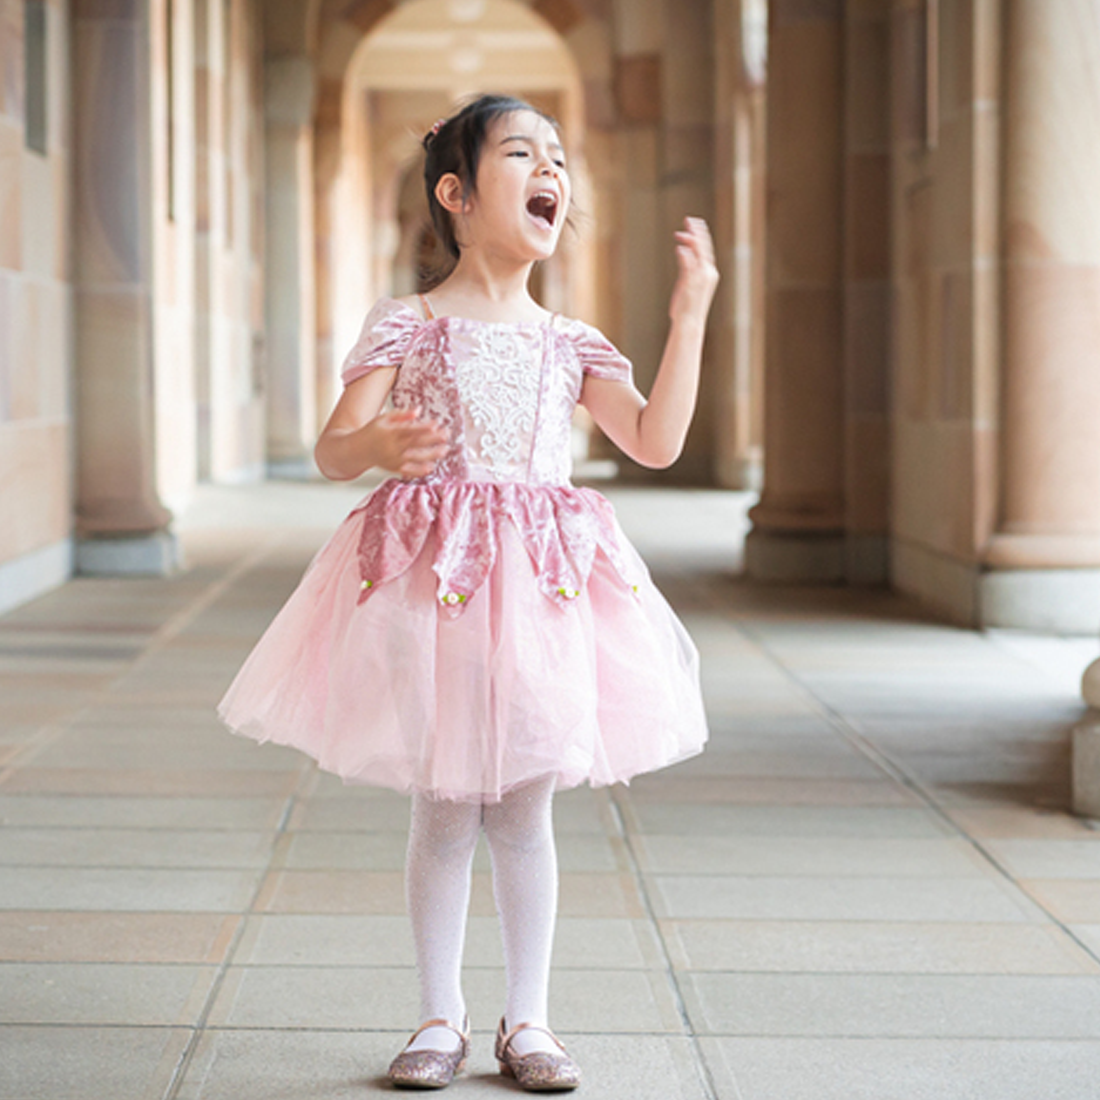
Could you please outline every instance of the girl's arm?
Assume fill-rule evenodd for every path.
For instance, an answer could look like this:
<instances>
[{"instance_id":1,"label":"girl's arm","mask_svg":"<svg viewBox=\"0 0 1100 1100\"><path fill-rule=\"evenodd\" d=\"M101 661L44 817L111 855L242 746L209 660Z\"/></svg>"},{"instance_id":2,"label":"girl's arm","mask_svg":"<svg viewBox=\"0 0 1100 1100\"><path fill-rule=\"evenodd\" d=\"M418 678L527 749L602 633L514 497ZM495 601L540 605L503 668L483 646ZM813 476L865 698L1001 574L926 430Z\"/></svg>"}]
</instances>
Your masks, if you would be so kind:
<instances>
[{"instance_id":1,"label":"girl's arm","mask_svg":"<svg viewBox=\"0 0 1100 1100\"><path fill-rule=\"evenodd\" d=\"M333 480L352 480L373 467L379 467L407 478L421 477L430 474L447 449L447 435L435 420L420 420L420 409L381 412L383 405L394 381L397 369L385 367L376 369L347 386L320 435L314 453L317 465L324 476Z\"/></svg>"},{"instance_id":2,"label":"girl's arm","mask_svg":"<svg viewBox=\"0 0 1100 1100\"><path fill-rule=\"evenodd\" d=\"M647 467L661 468L669 466L680 456L695 406L707 316L718 281L712 241L704 220L688 217L684 229L676 233L679 273L670 304L671 325L658 372L647 402L635 386L586 375L580 400L606 435L631 459Z\"/></svg>"}]
</instances>

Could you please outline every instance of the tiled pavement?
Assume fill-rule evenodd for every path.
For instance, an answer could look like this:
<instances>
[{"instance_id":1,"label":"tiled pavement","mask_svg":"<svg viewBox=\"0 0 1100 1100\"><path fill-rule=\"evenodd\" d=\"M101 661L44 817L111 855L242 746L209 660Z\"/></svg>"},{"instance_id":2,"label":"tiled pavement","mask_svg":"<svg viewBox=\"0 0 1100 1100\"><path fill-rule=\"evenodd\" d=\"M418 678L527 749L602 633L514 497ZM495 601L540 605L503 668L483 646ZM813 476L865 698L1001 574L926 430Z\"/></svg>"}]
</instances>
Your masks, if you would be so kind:
<instances>
[{"instance_id":1,"label":"tiled pavement","mask_svg":"<svg viewBox=\"0 0 1100 1100\"><path fill-rule=\"evenodd\" d=\"M1067 814L1067 730L1081 711L1075 683L1097 643L969 633L932 623L885 593L751 587L733 578L745 501L732 495L615 491L620 513L701 646L713 741L706 755L613 792L572 791L557 802L563 892L553 988L554 1020L587 1072L583 1095L611 1100L1093 1100L1100 1095L1100 832ZM416 1020L414 977L400 885L407 803L388 793L342 787L287 750L255 747L220 730L211 707L319 542L354 497L336 486L266 486L258 490L207 490L185 524L190 570L171 580L80 580L0 620L0 1099L21 1100L336 1100L385 1090L384 1067ZM488 1034L501 1007L501 961L483 853L479 855L466 980L477 1034L470 1072L450 1089L456 1097L505 1097L515 1088L494 1075Z\"/></svg>"}]
</instances>

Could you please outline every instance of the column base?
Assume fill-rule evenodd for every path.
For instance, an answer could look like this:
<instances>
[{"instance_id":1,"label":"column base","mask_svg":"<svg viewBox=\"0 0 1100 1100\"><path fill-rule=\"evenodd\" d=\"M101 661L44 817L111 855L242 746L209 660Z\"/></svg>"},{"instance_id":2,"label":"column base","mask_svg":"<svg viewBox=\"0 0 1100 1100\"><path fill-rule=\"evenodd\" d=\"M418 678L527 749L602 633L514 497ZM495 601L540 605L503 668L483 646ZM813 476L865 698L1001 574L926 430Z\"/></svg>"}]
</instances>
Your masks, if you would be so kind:
<instances>
[{"instance_id":1,"label":"column base","mask_svg":"<svg viewBox=\"0 0 1100 1100\"><path fill-rule=\"evenodd\" d=\"M75 551L75 570L77 574L90 576L168 576L183 568L182 548L177 537L172 532L162 531L150 534L128 537L78 539Z\"/></svg>"},{"instance_id":2,"label":"column base","mask_svg":"<svg viewBox=\"0 0 1100 1100\"><path fill-rule=\"evenodd\" d=\"M891 574L895 588L919 600L949 620L971 628L1007 628L1054 634L1095 635L1100 628L1100 568L991 570L941 554L914 543L895 541L890 548Z\"/></svg>"},{"instance_id":3,"label":"column base","mask_svg":"<svg viewBox=\"0 0 1100 1100\"><path fill-rule=\"evenodd\" d=\"M322 477L312 457L293 457L280 459L268 459L266 466L267 478L273 480L300 481L315 481Z\"/></svg>"},{"instance_id":4,"label":"column base","mask_svg":"<svg viewBox=\"0 0 1100 1100\"><path fill-rule=\"evenodd\" d=\"M869 587L886 586L889 582L889 544L886 535L850 534L845 537L845 579L852 585Z\"/></svg>"},{"instance_id":5,"label":"column base","mask_svg":"<svg viewBox=\"0 0 1100 1100\"><path fill-rule=\"evenodd\" d=\"M74 551L72 540L67 538L57 543L31 552L0 565L0 615L5 613L44 594L65 583L72 576Z\"/></svg>"},{"instance_id":6,"label":"column base","mask_svg":"<svg viewBox=\"0 0 1100 1100\"><path fill-rule=\"evenodd\" d=\"M719 488L758 493L762 492L764 480L762 460L755 458L739 457L717 462L714 471L715 480Z\"/></svg>"},{"instance_id":7,"label":"column base","mask_svg":"<svg viewBox=\"0 0 1100 1100\"><path fill-rule=\"evenodd\" d=\"M747 535L745 549L746 574L753 580L780 583L847 583L858 586L880 586L888 583L888 544L884 535L847 535L835 533L774 533L754 528Z\"/></svg>"},{"instance_id":8,"label":"column base","mask_svg":"<svg viewBox=\"0 0 1100 1100\"><path fill-rule=\"evenodd\" d=\"M1076 569L1028 569L986 572L981 575L980 602L982 627L1010 627L1044 633L1095 635L1100 629L1100 568Z\"/></svg>"},{"instance_id":9,"label":"column base","mask_svg":"<svg viewBox=\"0 0 1100 1100\"><path fill-rule=\"evenodd\" d=\"M1085 718L1074 727L1072 734L1072 796L1074 813L1085 817L1100 818L1100 711L1094 708L1089 710Z\"/></svg>"},{"instance_id":10,"label":"column base","mask_svg":"<svg viewBox=\"0 0 1100 1100\"><path fill-rule=\"evenodd\" d=\"M1100 711L1100 659L1097 659L1086 669L1082 679L1082 694L1085 701L1088 705Z\"/></svg>"},{"instance_id":11,"label":"column base","mask_svg":"<svg viewBox=\"0 0 1100 1100\"><path fill-rule=\"evenodd\" d=\"M846 540L842 534L832 533L778 534L754 528L745 539L745 566L747 575L753 580L775 583L837 583L846 580L845 554Z\"/></svg>"}]
</instances>

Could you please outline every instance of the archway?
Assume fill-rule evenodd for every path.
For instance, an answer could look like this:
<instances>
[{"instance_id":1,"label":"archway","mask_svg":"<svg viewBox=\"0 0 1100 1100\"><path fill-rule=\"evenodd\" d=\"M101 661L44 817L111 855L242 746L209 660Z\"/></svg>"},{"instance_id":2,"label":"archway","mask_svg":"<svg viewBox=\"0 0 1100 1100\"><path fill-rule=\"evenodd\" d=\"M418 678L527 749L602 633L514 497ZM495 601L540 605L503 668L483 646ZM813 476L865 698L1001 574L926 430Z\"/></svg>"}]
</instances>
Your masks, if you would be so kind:
<instances>
[{"instance_id":1,"label":"archway","mask_svg":"<svg viewBox=\"0 0 1100 1100\"><path fill-rule=\"evenodd\" d=\"M517 0L412 0L377 22L347 59L342 82L337 152L328 158L326 177L318 180L318 231L323 267L318 272L318 327L323 344L319 358L319 408L328 408L341 353L353 342L367 306L380 295L408 293L417 287L418 258L429 216L420 181L422 158L420 139L437 118L451 113L459 100L484 89L522 96L561 121L580 207L586 208L591 195L584 163L584 118L582 85L575 60L556 29ZM537 273L537 288L548 308L594 315L591 235L565 241L558 255Z\"/></svg>"}]
</instances>

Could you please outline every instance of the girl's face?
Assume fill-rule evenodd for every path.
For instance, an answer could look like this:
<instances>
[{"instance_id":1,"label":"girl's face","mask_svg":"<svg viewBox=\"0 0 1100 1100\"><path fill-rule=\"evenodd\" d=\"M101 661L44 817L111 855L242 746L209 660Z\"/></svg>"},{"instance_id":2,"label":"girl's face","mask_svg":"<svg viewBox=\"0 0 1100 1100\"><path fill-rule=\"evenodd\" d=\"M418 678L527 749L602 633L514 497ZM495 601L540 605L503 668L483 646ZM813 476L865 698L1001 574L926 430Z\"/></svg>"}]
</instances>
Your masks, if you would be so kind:
<instances>
[{"instance_id":1,"label":"girl's face","mask_svg":"<svg viewBox=\"0 0 1100 1100\"><path fill-rule=\"evenodd\" d=\"M549 258L555 251L566 217L571 196L571 186L558 133L548 121L532 111L519 111L500 117L488 130L480 154L476 186L457 220L458 238L462 245L478 247L496 256L526 263Z\"/></svg>"}]
</instances>

